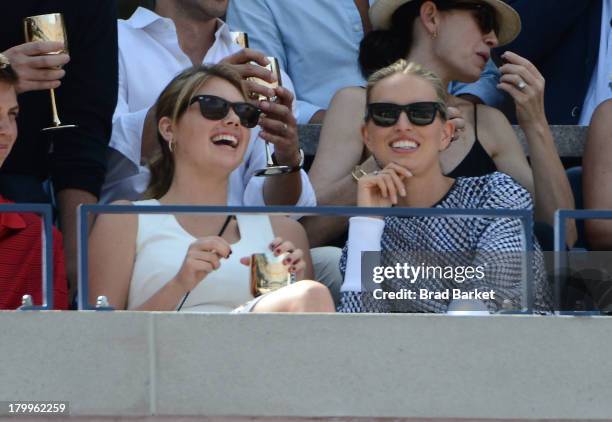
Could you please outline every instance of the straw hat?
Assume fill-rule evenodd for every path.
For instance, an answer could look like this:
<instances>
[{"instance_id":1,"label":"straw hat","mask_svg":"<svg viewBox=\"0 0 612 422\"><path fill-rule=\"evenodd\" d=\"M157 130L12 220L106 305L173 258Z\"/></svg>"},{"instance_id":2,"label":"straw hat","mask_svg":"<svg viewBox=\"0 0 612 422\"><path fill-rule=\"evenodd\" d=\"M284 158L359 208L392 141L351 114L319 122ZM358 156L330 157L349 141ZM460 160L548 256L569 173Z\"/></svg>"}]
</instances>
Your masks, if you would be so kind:
<instances>
[{"instance_id":1,"label":"straw hat","mask_svg":"<svg viewBox=\"0 0 612 422\"><path fill-rule=\"evenodd\" d=\"M501 0L478 0L478 2L488 4L496 11L500 29L498 37L500 47L511 42L517 37L521 30L521 20L519 14L510 6ZM369 11L369 17L374 29L390 29L392 15L399 7L414 0L377 0L371 7Z\"/></svg>"}]
</instances>

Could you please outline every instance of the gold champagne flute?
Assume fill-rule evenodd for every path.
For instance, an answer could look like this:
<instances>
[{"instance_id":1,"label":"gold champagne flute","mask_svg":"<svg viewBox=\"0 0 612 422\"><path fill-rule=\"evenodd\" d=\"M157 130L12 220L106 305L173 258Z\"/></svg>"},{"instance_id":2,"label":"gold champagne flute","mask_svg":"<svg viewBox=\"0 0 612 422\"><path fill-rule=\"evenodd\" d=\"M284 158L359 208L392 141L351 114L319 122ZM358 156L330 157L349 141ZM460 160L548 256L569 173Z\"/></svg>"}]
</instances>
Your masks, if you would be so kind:
<instances>
[{"instance_id":1,"label":"gold champagne flute","mask_svg":"<svg viewBox=\"0 0 612 422\"><path fill-rule=\"evenodd\" d=\"M293 171L292 167L275 163L270 152L268 141L266 139L265 144L266 158L267 162L265 168L255 171L254 176L276 176L290 173ZM267 57L269 65L265 66L276 78L277 82L269 83L263 80L256 78L251 78L260 84L273 89L282 86L280 67L277 58L273 57ZM274 102L276 97L269 99L262 95L259 95L259 101L266 100Z\"/></svg>"},{"instance_id":2,"label":"gold champagne flute","mask_svg":"<svg viewBox=\"0 0 612 422\"><path fill-rule=\"evenodd\" d=\"M254 297L274 291L295 282L295 275L289 272L289 267L281 262L286 258L287 254L283 254L277 257L269 253L257 253L251 255L250 276L250 280L251 292Z\"/></svg>"},{"instance_id":3,"label":"gold champagne flute","mask_svg":"<svg viewBox=\"0 0 612 422\"><path fill-rule=\"evenodd\" d=\"M268 141L265 141L266 163L266 168L257 170L254 174L256 176L273 176L287 174L293 171L292 167L276 164L272 158L269 147ZM249 80L273 89L282 85L280 68L277 58L273 57L267 57L270 64L264 67L276 76L277 82L269 83L258 78L252 77ZM245 32L231 32L232 40L242 48L249 48L248 34ZM275 101L275 98L268 99L268 98L262 95L256 96L254 97L260 101L266 100Z\"/></svg>"},{"instance_id":4,"label":"gold champagne flute","mask_svg":"<svg viewBox=\"0 0 612 422\"><path fill-rule=\"evenodd\" d=\"M64 49L49 53L47 54L59 54L68 52L68 41L63 16L59 13L41 15L28 17L23 19L25 38L26 42L47 41L55 41L64 43ZM44 131L71 128L76 128L76 125L69 124L63 125L59 118L57 109L54 89L50 89L52 115L53 125L42 130Z\"/></svg>"}]
</instances>

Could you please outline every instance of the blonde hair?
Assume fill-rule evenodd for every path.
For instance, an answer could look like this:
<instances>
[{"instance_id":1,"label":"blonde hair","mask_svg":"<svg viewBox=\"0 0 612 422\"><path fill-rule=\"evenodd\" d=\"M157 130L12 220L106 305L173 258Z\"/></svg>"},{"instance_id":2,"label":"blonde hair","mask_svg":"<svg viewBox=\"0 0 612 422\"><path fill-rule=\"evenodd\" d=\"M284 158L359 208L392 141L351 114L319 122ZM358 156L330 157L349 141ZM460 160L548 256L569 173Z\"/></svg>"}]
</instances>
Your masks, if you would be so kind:
<instances>
[{"instance_id":1,"label":"blonde hair","mask_svg":"<svg viewBox=\"0 0 612 422\"><path fill-rule=\"evenodd\" d=\"M447 107L446 103L448 96L446 88L439 77L434 73L413 62L408 62L404 59L400 59L394 63L373 73L368 80L366 92L366 103L370 104L372 90L381 81L396 74L411 75L421 78L429 83L435 90L437 99L436 100L441 106L441 117L446 120L447 113Z\"/></svg>"},{"instance_id":2,"label":"blonde hair","mask_svg":"<svg viewBox=\"0 0 612 422\"><path fill-rule=\"evenodd\" d=\"M212 78L216 77L225 80L237 88L246 101L247 97L240 75L230 67L222 64L211 66L198 66L184 70L171 81L161 93L156 103L156 124L163 117L169 117L175 126L187 110L192 100L204 84ZM160 148L160 152L150 163L151 179L144 197L158 199L167 193L171 185L173 179L175 168L174 156L167 142L158 131L157 136Z\"/></svg>"}]
</instances>

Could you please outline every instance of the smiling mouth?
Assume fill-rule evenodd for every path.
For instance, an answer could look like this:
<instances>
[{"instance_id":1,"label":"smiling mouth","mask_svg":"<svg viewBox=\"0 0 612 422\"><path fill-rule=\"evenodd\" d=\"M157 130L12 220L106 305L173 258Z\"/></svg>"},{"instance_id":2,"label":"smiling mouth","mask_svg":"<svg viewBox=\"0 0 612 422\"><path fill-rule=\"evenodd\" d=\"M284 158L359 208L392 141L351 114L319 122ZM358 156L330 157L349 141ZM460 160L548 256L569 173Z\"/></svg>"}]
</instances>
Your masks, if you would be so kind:
<instances>
[{"instance_id":1,"label":"smiling mouth","mask_svg":"<svg viewBox=\"0 0 612 422\"><path fill-rule=\"evenodd\" d=\"M419 144L416 142L408 140L400 140L391 143L390 146L393 150L395 150L399 152L410 152L415 151L419 148Z\"/></svg>"},{"instance_id":2,"label":"smiling mouth","mask_svg":"<svg viewBox=\"0 0 612 422\"><path fill-rule=\"evenodd\" d=\"M238 138L232 135L226 134L221 134L223 135L218 135L212 138L211 141L216 145L220 145L227 146L233 148L237 148L239 143Z\"/></svg>"}]
</instances>

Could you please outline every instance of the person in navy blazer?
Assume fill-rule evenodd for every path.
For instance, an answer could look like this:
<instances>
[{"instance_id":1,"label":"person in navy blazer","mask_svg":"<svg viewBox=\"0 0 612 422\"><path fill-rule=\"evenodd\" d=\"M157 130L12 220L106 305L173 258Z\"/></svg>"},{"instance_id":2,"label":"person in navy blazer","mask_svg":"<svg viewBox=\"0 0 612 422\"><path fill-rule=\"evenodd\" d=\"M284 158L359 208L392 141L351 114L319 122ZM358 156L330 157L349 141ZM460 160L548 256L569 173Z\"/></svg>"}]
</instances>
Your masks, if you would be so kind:
<instances>
[{"instance_id":1,"label":"person in navy blazer","mask_svg":"<svg viewBox=\"0 0 612 422\"><path fill-rule=\"evenodd\" d=\"M506 0L521 16L523 29L518 38L499 52L512 51L531 61L540 71L546 79L545 106L549 123L572 125L578 124L586 94L598 59L602 13L602 0Z\"/></svg>"}]
</instances>

